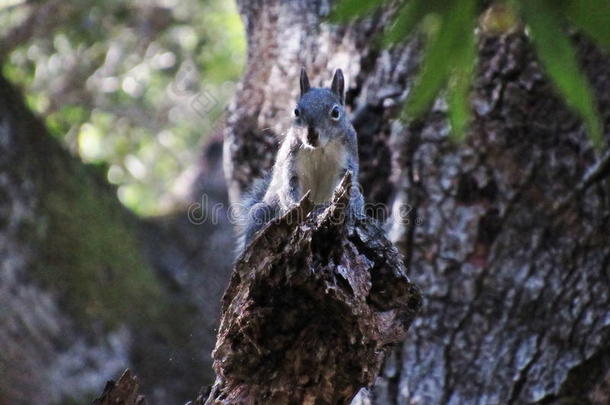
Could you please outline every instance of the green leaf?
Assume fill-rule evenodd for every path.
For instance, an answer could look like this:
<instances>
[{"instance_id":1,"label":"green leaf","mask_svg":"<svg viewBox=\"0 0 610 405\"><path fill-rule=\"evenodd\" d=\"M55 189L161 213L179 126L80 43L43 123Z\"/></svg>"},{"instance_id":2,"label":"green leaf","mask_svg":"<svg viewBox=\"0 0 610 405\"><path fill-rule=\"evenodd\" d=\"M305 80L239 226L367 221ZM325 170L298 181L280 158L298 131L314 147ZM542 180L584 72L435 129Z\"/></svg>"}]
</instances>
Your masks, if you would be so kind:
<instances>
[{"instance_id":1,"label":"green leaf","mask_svg":"<svg viewBox=\"0 0 610 405\"><path fill-rule=\"evenodd\" d=\"M463 142L465 138L468 125L471 116L471 112L469 96L476 58L475 36L472 30L469 36L463 40L466 44L463 54L456 62L456 66L450 78L447 96L449 121L451 126L451 136L454 141L459 142Z\"/></svg>"},{"instance_id":2,"label":"green leaf","mask_svg":"<svg viewBox=\"0 0 610 405\"><path fill-rule=\"evenodd\" d=\"M568 37L562 28L561 21L557 13L557 6L546 0L524 0L520 1L524 19L528 26L539 57L547 73L568 105L583 118L588 132L595 147L600 148L604 145L602 131L602 126L595 108L590 84L579 68L574 49Z\"/></svg>"},{"instance_id":3,"label":"green leaf","mask_svg":"<svg viewBox=\"0 0 610 405\"><path fill-rule=\"evenodd\" d=\"M565 15L575 26L579 28L599 44L610 49L610 1L606 0L568 0L564 2L563 11Z\"/></svg>"},{"instance_id":4,"label":"green leaf","mask_svg":"<svg viewBox=\"0 0 610 405\"><path fill-rule=\"evenodd\" d=\"M410 0L404 5L400 9L394 21L384 36L384 45L387 46L406 40L408 36L412 33L417 24L421 22L426 14L431 11L430 3L426 1L416 0Z\"/></svg>"},{"instance_id":5,"label":"green leaf","mask_svg":"<svg viewBox=\"0 0 610 405\"><path fill-rule=\"evenodd\" d=\"M331 13L330 20L336 22L343 22L354 18L361 17L385 3L388 0L341 0L336 6Z\"/></svg>"},{"instance_id":6,"label":"green leaf","mask_svg":"<svg viewBox=\"0 0 610 405\"><path fill-rule=\"evenodd\" d=\"M474 28L476 0L464 0L462 1L453 1L451 5L445 6L442 14L435 16L440 19L438 29L428 39L420 73L407 101L405 112L408 118L416 118L426 111L434 100L456 66L468 52L471 42L467 40L472 34Z\"/></svg>"}]
</instances>

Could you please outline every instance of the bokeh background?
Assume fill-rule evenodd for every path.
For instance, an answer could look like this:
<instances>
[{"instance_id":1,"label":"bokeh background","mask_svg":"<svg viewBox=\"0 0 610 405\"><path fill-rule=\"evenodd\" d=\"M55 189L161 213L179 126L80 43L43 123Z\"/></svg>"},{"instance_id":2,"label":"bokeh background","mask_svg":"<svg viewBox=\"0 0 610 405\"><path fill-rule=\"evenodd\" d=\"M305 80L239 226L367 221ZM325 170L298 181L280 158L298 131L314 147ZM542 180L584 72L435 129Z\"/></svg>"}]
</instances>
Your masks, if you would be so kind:
<instances>
[{"instance_id":1,"label":"bokeh background","mask_svg":"<svg viewBox=\"0 0 610 405\"><path fill-rule=\"evenodd\" d=\"M119 199L127 207L142 216L157 215L171 211L189 179L189 171L224 110L244 69L246 42L243 25L233 1L85 1L70 2L5 0L0 11L0 34L3 38L4 76L23 89L28 106L44 119L50 133L85 162L106 167L108 181L117 186Z\"/></svg>"}]
</instances>

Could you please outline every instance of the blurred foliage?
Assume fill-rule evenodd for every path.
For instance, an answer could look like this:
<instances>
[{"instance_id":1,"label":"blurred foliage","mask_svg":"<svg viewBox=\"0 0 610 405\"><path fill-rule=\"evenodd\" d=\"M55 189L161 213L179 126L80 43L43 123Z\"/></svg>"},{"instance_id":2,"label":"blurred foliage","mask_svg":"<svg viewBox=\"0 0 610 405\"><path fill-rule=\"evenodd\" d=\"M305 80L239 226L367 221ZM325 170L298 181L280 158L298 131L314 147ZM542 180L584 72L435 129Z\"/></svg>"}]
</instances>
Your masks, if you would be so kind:
<instances>
[{"instance_id":1,"label":"blurred foliage","mask_svg":"<svg viewBox=\"0 0 610 405\"><path fill-rule=\"evenodd\" d=\"M152 215L167 212L184 196L200 147L221 116L245 62L245 33L234 3L221 0L120 0L62 2L55 0L11 0L6 3L0 2L0 40L6 41L14 30L27 28L31 17L43 12L45 6L56 2L61 11L55 26L34 29L32 35L4 57L3 74L22 87L31 108L44 117L52 134L60 139L86 162L106 167L109 182L118 185L119 200L139 214Z\"/></svg>"},{"instance_id":2,"label":"blurred foliage","mask_svg":"<svg viewBox=\"0 0 610 405\"><path fill-rule=\"evenodd\" d=\"M610 0L510 0L493 2L480 0L402 0L391 3L397 7L393 22L386 31L382 43L389 45L404 41L417 32L424 36L423 59L419 74L407 100L404 111L407 119L417 118L427 111L438 96L445 89L453 138L460 141L464 138L471 115L469 94L476 58L476 28L497 34L512 32L523 27L532 40L541 63L555 87L568 106L583 119L592 142L598 149L605 146L602 123L596 108L592 90L589 82L579 67L575 51L568 31L569 27L577 28L600 46L610 49ZM332 20L344 21L360 17L389 2L388 0L341 0L334 10Z\"/></svg>"}]
</instances>

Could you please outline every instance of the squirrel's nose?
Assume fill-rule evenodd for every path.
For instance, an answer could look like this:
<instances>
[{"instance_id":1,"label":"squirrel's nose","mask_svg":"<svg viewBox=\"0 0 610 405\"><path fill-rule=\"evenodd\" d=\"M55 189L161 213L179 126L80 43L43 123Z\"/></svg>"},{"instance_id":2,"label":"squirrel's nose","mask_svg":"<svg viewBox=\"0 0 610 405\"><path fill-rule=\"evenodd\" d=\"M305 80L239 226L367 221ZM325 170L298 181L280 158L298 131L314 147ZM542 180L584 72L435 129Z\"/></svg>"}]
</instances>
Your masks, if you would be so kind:
<instances>
[{"instance_id":1,"label":"squirrel's nose","mask_svg":"<svg viewBox=\"0 0 610 405\"><path fill-rule=\"evenodd\" d=\"M309 126L307 132L307 141L310 145L314 147L318 145L319 139L319 135L317 131L313 127Z\"/></svg>"}]
</instances>

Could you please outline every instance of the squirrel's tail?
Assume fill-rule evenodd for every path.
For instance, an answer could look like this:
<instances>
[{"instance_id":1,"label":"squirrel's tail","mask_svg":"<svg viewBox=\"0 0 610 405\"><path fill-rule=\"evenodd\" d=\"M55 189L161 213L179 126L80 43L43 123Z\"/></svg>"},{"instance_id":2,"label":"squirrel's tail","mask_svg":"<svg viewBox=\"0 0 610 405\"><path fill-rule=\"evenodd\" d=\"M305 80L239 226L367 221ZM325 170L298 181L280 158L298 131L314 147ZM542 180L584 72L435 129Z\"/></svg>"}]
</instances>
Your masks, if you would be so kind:
<instances>
[{"instance_id":1,"label":"squirrel's tail","mask_svg":"<svg viewBox=\"0 0 610 405\"><path fill-rule=\"evenodd\" d=\"M251 208L258 203L262 202L271 181L271 175L268 174L263 177L255 180L250 189L242 200L236 226L237 237L236 256L237 257L242 253L252 234L253 219L250 214Z\"/></svg>"}]
</instances>

